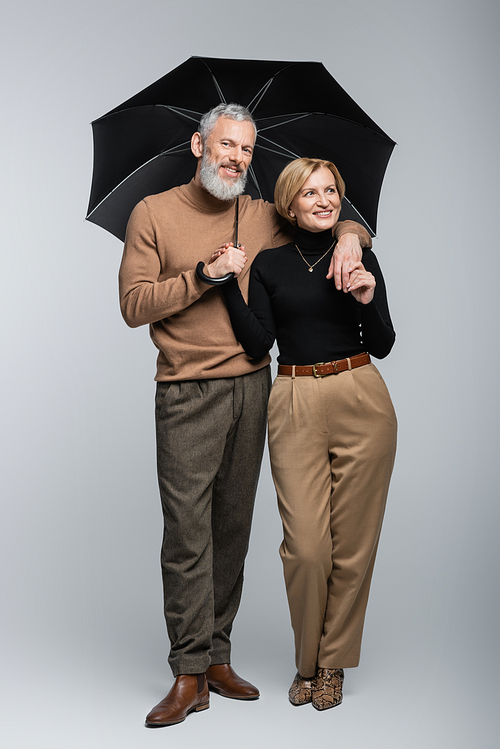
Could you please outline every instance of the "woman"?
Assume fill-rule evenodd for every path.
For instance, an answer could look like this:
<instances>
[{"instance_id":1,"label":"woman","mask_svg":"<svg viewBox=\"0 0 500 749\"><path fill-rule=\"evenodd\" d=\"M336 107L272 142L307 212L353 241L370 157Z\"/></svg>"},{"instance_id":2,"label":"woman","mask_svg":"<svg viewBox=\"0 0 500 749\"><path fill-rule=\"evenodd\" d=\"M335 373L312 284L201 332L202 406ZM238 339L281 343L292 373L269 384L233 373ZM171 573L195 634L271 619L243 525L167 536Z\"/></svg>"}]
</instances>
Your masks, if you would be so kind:
<instances>
[{"instance_id":1,"label":"woman","mask_svg":"<svg viewBox=\"0 0 500 749\"><path fill-rule=\"evenodd\" d=\"M365 611L396 447L396 418L388 391L369 354L382 358L390 352L395 336L388 308L383 277L373 252L367 250L349 274L349 293L340 292L326 276L333 248L332 228L338 218L345 189L340 173L331 162L304 158L291 162L276 181L275 202L278 212L298 227L294 243L260 253L251 269L249 307L243 300L236 279L225 286L224 292L235 334L249 356L260 360L277 339L279 349L278 372L269 401L269 448L284 536L280 549L295 642L297 673L288 694L293 705L311 704L320 711L341 703L344 668L358 666ZM246 260L244 250L227 248L228 269L240 274Z\"/></svg>"}]
</instances>

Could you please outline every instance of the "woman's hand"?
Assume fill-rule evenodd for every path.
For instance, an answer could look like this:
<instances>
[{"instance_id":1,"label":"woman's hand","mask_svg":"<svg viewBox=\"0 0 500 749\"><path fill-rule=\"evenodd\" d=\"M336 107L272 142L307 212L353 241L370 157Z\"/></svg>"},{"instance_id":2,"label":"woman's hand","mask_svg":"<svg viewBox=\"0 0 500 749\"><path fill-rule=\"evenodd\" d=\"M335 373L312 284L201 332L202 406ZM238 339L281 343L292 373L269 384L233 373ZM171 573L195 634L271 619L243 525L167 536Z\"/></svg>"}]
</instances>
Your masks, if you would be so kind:
<instances>
[{"instance_id":1,"label":"woman's hand","mask_svg":"<svg viewBox=\"0 0 500 749\"><path fill-rule=\"evenodd\" d=\"M242 246L234 247L232 243L225 243L218 248L212 255L210 263L206 267L206 274L213 278L220 278L232 272L237 277L243 269L247 261L247 257Z\"/></svg>"},{"instance_id":2,"label":"woman's hand","mask_svg":"<svg viewBox=\"0 0 500 749\"><path fill-rule=\"evenodd\" d=\"M210 259L210 263L212 263L219 257L226 252L226 250L230 247L234 246L232 242L228 242L230 243L225 243L220 246L212 255Z\"/></svg>"},{"instance_id":3,"label":"woman's hand","mask_svg":"<svg viewBox=\"0 0 500 749\"><path fill-rule=\"evenodd\" d=\"M349 279L347 288L352 294L357 301L363 304L367 304L372 301L376 284L375 278L372 273L366 270L361 262L356 262L349 273Z\"/></svg>"}]
</instances>

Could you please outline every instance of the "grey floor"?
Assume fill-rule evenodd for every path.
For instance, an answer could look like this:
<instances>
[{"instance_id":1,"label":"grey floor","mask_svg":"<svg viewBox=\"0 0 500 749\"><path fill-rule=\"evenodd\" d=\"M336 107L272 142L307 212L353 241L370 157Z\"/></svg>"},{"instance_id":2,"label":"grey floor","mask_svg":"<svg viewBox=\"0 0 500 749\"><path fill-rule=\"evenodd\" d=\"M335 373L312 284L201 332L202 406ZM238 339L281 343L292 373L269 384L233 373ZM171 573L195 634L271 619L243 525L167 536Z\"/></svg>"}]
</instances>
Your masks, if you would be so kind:
<instances>
[{"instance_id":1,"label":"grey floor","mask_svg":"<svg viewBox=\"0 0 500 749\"><path fill-rule=\"evenodd\" d=\"M292 640L277 548L280 529L268 478L266 461L257 503L255 528L248 560L244 596L233 635L233 664L238 671L261 688L261 700L245 703L212 695L210 709L190 716L181 725L153 730L143 727L144 716L169 690L172 679L165 661L166 645L161 610L157 549L152 550L142 569L134 571L135 557L125 569L129 584L116 588L115 574L104 566L91 585L52 592L55 613L45 600L45 613L36 606L11 635L12 649L7 646L2 672L4 717L0 730L3 746L16 749L73 747L77 749L140 749L144 747L179 745L189 749L201 746L216 749L295 746L338 742L355 749L455 749L496 747L498 730L498 674L481 639L467 641L475 625L475 616L460 613L460 602L445 595L437 596L413 576L414 600L404 595L404 574L412 556L411 550L402 551L395 565L395 536L402 520L396 503L388 509L367 617L361 666L347 671L343 705L320 714L309 705L294 709L287 701L287 691L294 674ZM494 640L493 621L480 627L485 642ZM37 629L37 610L44 615Z\"/></svg>"},{"instance_id":2,"label":"grey floor","mask_svg":"<svg viewBox=\"0 0 500 749\"><path fill-rule=\"evenodd\" d=\"M6 746L15 748L54 747L133 749L176 744L188 748L279 747L340 742L355 749L417 748L444 749L460 747L497 747L496 701L476 684L472 670L458 669L454 672L436 666L414 663L388 668L374 657L357 673L348 673L343 705L321 714L309 706L295 709L287 703L286 692L292 669L270 663L241 662L242 671L259 683L262 694L260 701L243 703L212 695L210 710L190 715L184 723L169 728L149 730L143 727L143 717L152 704L163 695L168 681L157 669L129 670L110 660L95 664L74 663L76 670L68 666L51 669L51 662L39 663L44 672L41 691L33 690L33 684L13 677L11 681L16 703L9 710L2 732L8 727Z\"/></svg>"}]
</instances>

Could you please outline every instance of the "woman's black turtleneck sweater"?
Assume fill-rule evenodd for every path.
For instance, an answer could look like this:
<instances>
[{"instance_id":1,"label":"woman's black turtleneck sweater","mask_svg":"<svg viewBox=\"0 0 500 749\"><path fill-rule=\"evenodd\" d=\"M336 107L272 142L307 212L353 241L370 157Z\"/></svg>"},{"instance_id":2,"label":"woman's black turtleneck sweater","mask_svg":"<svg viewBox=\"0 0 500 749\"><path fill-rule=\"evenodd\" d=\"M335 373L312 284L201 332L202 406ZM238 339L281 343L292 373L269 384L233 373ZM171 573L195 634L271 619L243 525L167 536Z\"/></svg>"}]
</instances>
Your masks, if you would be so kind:
<instances>
[{"instance_id":1,"label":"woman's black turtleneck sweater","mask_svg":"<svg viewBox=\"0 0 500 749\"><path fill-rule=\"evenodd\" d=\"M244 302L236 279L222 287L235 335L250 358L259 360L270 350L276 339L279 349L278 363L283 364L307 365L341 359L366 351L378 358L386 357L393 346L395 335L389 312L383 277L374 253L366 249L363 254L363 264L376 278L374 299L366 305L357 302L352 295L336 289L333 280L327 280L326 276L332 254L329 250L311 272L293 243L261 252L254 261L251 270L248 307ZM332 244L332 234L330 230L318 233L298 229L295 242L310 265L319 260Z\"/></svg>"}]
</instances>

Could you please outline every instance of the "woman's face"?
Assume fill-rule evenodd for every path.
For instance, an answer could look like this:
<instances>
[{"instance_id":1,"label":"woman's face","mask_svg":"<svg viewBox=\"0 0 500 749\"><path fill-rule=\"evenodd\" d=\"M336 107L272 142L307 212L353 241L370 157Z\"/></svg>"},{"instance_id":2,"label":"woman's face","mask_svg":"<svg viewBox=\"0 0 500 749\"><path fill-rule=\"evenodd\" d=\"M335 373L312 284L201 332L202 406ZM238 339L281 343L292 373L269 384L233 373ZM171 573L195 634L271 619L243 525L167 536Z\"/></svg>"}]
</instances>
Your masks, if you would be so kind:
<instances>
[{"instance_id":1,"label":"woman's face","mask_svg":"<svg viewBox=\"0 0 500 749\"><path fill-rule=\"evenodd\" d=\"M321 167L312 172L312 173L295 196L290 206L290 215L295 217L299 227L315 233L331 228L337 222L341 207L341 202L334 176L328 168Z\"/></svg>"}]
</instances>

